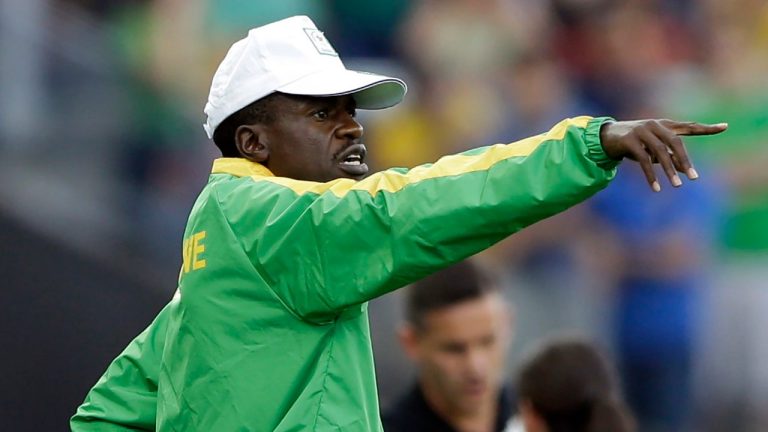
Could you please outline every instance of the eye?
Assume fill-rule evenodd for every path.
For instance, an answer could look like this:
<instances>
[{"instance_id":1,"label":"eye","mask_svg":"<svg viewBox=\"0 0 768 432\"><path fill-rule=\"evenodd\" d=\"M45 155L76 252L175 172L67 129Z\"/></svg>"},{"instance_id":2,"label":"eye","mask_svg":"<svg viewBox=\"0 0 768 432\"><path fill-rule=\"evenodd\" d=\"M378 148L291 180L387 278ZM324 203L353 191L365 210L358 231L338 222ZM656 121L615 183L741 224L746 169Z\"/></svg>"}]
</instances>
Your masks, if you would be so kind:
<instances>
[{"instance_id":1,"label":"eye","mask_svg":"<svg viewBox=\"0 0 768 432\"><path fill-rule=\"evenodd\" d=\"M458 355L456 354L461 354L466 351L466 345L459 343L444 343L440 348L440 350L447 354Z\"/></svg>"},{"instance_id":2,"label":"eye","mask_svg":"<svg viewBox=\"0 0 768 432\"><path fill-rule=\"evenodd\" d=\"M486 336L481 339L479 344L483 347L490 347L494 345L496 341L496 340L495 336L491 335L490 336Z\"/></svg>"},{"instance_id":3,"label":"eye","mask_svg":"<svg viewBox=\"0 0 768 432\"><path fill-rule=\"evenodd\" d=\"M327 109L321 109L319 110L314 112L313 115L317 120L324 120L328 118L329 117L329 113Z\"/></svg>"},{"instance_id":4,"label":"eye","mask_svg":"<svg viewBox=\"0 0 768 432\"><path fill-rule=\"evenodd\" d=\"M356 109L354 108L350 108L352 109L348 109L347 112L352 118L355 118L356 116Z\"/></svg>"}]
</instances>

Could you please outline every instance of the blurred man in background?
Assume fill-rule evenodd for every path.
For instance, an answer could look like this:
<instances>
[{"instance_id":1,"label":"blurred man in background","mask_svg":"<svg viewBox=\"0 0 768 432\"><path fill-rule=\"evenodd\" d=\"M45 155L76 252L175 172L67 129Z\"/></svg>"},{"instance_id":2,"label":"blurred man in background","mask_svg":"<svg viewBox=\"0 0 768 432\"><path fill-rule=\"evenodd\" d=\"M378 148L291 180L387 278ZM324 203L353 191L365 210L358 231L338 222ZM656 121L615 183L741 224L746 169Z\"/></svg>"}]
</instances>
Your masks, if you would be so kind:
<instances>
[{"instance_id":1,"label":"blurred man in background","mask_svg":"<svg viewBox=\"0 0 768 432\"><path fill-rule=\"evenodd\" d=\"M399 332L400 341L407 354L416 364L418 371L417 382L383 416L384 429L388 432L421 431L501 431L510 415L512 406L508 389L502 383L506 354L512 335L512 322L511 313L496 284L490 281L475 264L468 260L451 266L412 285L406 295L406 322Z\"/></svg>"}]
</instances>

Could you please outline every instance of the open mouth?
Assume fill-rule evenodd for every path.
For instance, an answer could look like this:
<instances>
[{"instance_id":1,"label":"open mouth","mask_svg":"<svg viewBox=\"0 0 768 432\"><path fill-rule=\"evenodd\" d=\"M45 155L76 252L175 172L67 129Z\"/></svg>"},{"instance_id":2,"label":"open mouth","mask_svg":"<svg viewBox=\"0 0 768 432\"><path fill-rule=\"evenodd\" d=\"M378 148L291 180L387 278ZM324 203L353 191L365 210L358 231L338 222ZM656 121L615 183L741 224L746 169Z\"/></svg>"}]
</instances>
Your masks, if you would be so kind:
<instances>
[{"instance_id":1,"label":"open mouth","mask_svg":"<svg viewBox=\"0 0 768 432\"><path fill-rule=\"evenodd\" d=\"M336 155L335 159L340 170L352 177L359 177L367 174L369 168L365 162L366 148L364 144L353 144Z\"/></svg>"}]
</instances>

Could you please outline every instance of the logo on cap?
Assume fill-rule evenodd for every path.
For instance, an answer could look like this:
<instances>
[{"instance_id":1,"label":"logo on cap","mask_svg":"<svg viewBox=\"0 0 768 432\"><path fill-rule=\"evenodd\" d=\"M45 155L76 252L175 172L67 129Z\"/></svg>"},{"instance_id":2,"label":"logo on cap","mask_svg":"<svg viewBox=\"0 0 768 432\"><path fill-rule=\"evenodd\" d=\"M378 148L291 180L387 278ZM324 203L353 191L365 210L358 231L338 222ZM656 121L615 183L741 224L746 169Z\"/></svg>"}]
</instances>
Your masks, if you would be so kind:
<instances>
[{"instance_id":1,"label":"logo on cap","mask_svg":"<svg viewBox=\"0 0 768 432\"><path fill-rule=\"evenodd\" d=\"M317 29L305 28L304 30L308 37L320 54L338 56L337 52L334 49L330 43L324 35L323 32Z\"/></svg>"}]
</instances>

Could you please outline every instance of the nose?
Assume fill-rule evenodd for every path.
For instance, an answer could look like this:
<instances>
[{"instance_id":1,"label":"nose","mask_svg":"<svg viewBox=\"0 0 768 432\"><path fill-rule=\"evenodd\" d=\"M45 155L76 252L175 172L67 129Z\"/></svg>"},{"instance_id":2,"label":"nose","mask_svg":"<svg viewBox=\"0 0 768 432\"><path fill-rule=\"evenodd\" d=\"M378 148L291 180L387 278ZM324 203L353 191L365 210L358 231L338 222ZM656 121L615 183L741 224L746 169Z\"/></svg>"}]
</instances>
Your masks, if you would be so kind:
<instances>
[{"instance_id":1,"label":"nose","mask_svg":"<svg viewBox=\"0 0 768 432\"><path fill-rule=\"evenodd\" d=\"M350 114L344 114L344 116L340 126L336 129L336 134L338 138L353 140L359 140L363 136L364 132L363 126Z\"/></svg>"},{"instance_id":2,"label":"nose","mask_svg":"<svg viewBox=\"0 0 768 432\"><path fill-rule=\"evenodd\" d=\"M480 376L484 375L488 367L488 357L486 353L479 349L472 349L468 351L465 361L467 369L475 376Z\"/></svg>"}]
</instances>

